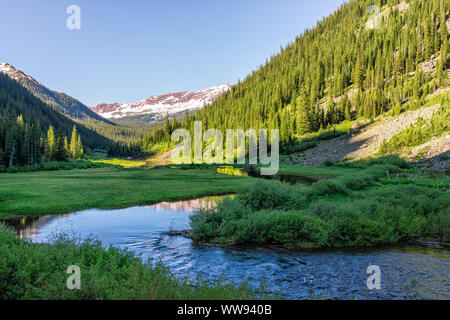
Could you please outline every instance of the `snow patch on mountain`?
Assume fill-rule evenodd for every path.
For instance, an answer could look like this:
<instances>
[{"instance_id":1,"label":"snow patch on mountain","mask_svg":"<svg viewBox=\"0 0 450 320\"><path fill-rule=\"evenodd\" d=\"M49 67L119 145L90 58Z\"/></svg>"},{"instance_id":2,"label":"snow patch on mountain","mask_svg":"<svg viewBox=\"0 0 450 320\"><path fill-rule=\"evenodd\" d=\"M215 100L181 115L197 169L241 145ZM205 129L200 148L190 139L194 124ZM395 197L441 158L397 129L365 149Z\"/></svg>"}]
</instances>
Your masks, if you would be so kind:
<instances>
[{"instance_id":1,"label":"snow patch on mountain","mask_svg":"<svg viewBox=\"0 0 450 320\"><path fill-rule=\"evenodd\" d=\"M209 88L194 92L181 92L152 96L139 102L122 104L118 103L107 104L105 103L97 105L97 107L91 109L103 117L109 119L118 119L128 117L146 115L154 115L155 119L161 119L168 115L178 114L187 110L192 111L199 109L212 102L227 92L231 89L231 85L227 83L226 84Z\"/></svg>"},{"instance_id":2,"label":"snow patch on mountain","mask_svg":"<svg viewBox=\"0 0 450 320\"><path fill-rule=\"evenodd\" d=\"M34 78L28 75L27 75L21 71L16 69L11 65L7 63L3 62L0 62L0 72L5 74L12 79L16 80L27 80L31 81L37 85L40 85Z\"/></svg>"}]
</instances>

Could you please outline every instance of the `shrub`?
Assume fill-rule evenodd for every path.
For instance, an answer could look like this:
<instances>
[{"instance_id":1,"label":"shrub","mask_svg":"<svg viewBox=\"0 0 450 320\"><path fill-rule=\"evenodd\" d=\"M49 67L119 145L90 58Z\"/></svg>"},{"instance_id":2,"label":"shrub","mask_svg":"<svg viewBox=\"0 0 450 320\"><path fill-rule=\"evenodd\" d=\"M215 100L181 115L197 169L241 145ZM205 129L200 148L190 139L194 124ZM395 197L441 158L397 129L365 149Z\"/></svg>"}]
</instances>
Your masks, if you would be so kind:
<instances>
[{"instance_id":1,"label":"shrub","mask_svg":"<svg viewBox=\"0 0 450 320\"><path fill-rule=\"evenodd\" d=\"M364 247L383 244L386 243L384 233L388 232L380 222L368 219L351 212L346 212L337 215L328 222L329 236L329 241L336 247Z\"/></svg>"},{"instance_id":2,"label":"shrub","mask_svg":"<svg viewBox=\"0 0 450 320\"><path fill-rule=\"evenodd\" d=\"M51 245L43 246L19 239L9 230L5 226L0 224L0 300L17 300L21 299L30 300L42 299L97 300L108 300L125 299L129 300L158 299L170 300L181 299L255 299L256 295L246 283L238 287L231 284L225 284L219 279L212 283L199 278L195 284L187 279L176 279L164 265L150 261L146 263L128 251L115 248L104 248L100 242L93 239L82 240L64 235L56 237ZM82 290L70 290L66 289L67 267L74 264L78 265L82 271Z\"/></svg>"},{"instance_id":3,"label":"shrub","mask_svg":"<svg viewBox=\"0 0 450 320\"><path fill-rule=\"evenodd\" d=\"M373 184L373 176L369 174L361 174L355 176L353 175L345 176L339 179L339 183L340 182L347 188L351 190L361 190L365 189Z\"/></svg>"},{"instance_id":4,"label":"shrub","mask_svg":"<svg viewBox=\"0 0 450 320\"><path fill-rule=\"evenodd\" d=\"M246 194L240 198L242 203L254 210L271 209L287 209L285 208L296 209L305 206L307 194L300 185L293 187L288 185L288 184L277 181L262 181L255 184L249 189L248 189Z\"/></svg>"},{"instance_id":5,"label":"shrub","mask_svg":"<svg viewBox=\"0 0 450 320\"><path fill-rule=\"evenodd\" d=\"M291 248L332 247L362 247L397 243L402 240L423 238L444 241L450 241L450 194L441 190L446 190L445 184L429 183L423 180L419 186L415 180L402 180L401 184L397 184L394 176L378 185L376 181L386 177L393 173L401 172L400 168L389 161L366 163L367 169L344 174L334 180L321 180L310 187L289 185L274 181L261 181L244 195L220 204L217 209L203 212L193 219L194 234L202 235L197 240L243 244L250 243L279 244ZM378 188L368 188L376 184Z\"/></svg>"},{"instance_id":6,"label":"shrub","mask_svg":"<svg viewBox=\"0 0 450 320\"><path fill-rule=\"evenodd\" d=\"M327 242L327 234L325 230L325 224L321 218L303 215L298 212L281 212L274 214L272 221L273 225L269 233L270 238L275 243L284 245L288 247L319 247L325 245Z\"/></svg>"},{"instance_id":7,"label":"shrub","mask_svg":"<svg viewBox=\"0 0 450 320\"><path fill-rule=\"evenodd\" d=\"M312 185L312 188L315 194L319 196L329 195L340 194L346 194L349 192L348 191L345 186L340 183L336 181L328 180L322 180Z\"/></svg>"},{"instance_id":8,"label":"shrub","mask_svg":"<svg viewBox=\"0 0 450 320\"><path fill-rule=\"evenodd\" d=\"M409 163L405 160L399 157L395 156L387 156L385 157L375 158L368 161L368 166L379 165L387 165L396 166L396 167L405 169L410 168L410 163Z\"/></svg>"},{"instance_id":9,"label":"shrub","mask_svg":"<svg viewBox=\"0 0 450 320\"><path fill-rule=\"evenodd\" d=\"M372 176L372 180L376 181L387 177L391 174L399 173L401 170L397 167L392 165L386 164L384 165L375 165L371 166L365 171L366 173L367 174Z\"/></svg>"},{"instance_id":10,"label":"shrub","mask_svg":"<svg viewBox=\"0 0 450 320\"><path fill-rule=\"evenodd\" d=\"M8 173L17 173L19 172L19 168L14 166L9 168L8 169Z\"/></svg>"},{"instance_id":11,"label":"shrub","mask_svg":"<svg viewBox=\"0 0 450 320\"><path fill-rule=\"evenodd\" d=\"M317 217L328 220L329 219L336 215L337 209L336 204L328 200L323 199L319 199L321 200L314 201L310 206L308 209L308 213Z\"/></svg>"}]
</instances>

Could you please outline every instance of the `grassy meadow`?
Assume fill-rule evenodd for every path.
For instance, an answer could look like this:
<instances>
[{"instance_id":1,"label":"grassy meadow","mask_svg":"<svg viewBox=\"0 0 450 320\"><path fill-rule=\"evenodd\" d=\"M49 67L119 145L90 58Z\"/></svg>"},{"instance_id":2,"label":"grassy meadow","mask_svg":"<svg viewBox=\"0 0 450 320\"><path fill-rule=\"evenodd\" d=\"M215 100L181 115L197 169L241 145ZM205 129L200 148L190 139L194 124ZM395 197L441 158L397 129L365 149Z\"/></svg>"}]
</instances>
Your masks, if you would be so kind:
<instances>
[{"instance_id":1,"label":"grassy meadow","mask_svg":"<svg viewBox=\"0 0 450 320\"><path fill-rule=\"evenodd\" d=\"M153 168L145 167L140 161L118 160L100 160L72 163L62 168L48 163L48 171L0 173L0 218L24 215L43 215L65 213L92 208L108 209L227 193L239 193L236 198L223 200L216 209L198 211L191 217L194 239L202 243L278 245L291 249L351 247L365 247L393 244L409 240L429 240L450 242L450 193L444 192L450 188L450 178L445 174L431 176L412 167L402 159L393 156L365 161L337 163L331 166L314 168L293 166L281 166L279 174L312 178L316 183L291 185L277 181L218 173L218 167L205 165L184 165ZM276 297L261 294L265 288L254 291L247 285L225 284L224 280L184 279L176 278L165 265L151 261L145 262L128 251L104 246L94 239L81 239L63 234L55 236L49 245L41 245L17 238L12 231L0 223L0 294L0 300L23 299L251 299ZM65 290L66 267L75 263L83 269L83 290Z\"/></svg>"},{"instance_id":2,"label":"grassy meadow","mask_svg":"<svg viewBox=\"0 0 450 320\"><path fill-rule=\"evenodd\" d=\"M246 285L225 284L223 280L217 279L213 281L198 279L194 282L188 278L182 279L175 278L168 268L159 263L145 262L130 252L114 248L106 248L98 241L91 239L77 239L72 236L60 235L53 239L50 246L35 244L27 240L17 238L12 231L0 223L0 300L19 299L86 299L90 300L105 299L231 299L256 299L258 295ZM91 208L116 208L219 194L240 192L251 185L255 179L248 177L234 177L217 173L215 168L200 166L153 168L139 167L142 163L123 160L115 160L105 161L99 160L91 165L83 163L84 169L70 169L74 162L64 167L49 166L49 171L6 173L0 174L0 218L24 215L45 215L71 212ZM67 266L76 263L83 271L83 290L66 290Z\"/></svg>"},{"instance_id":3,"label":"grassy meadow","mask_svg":"<svg viewBox=\"0 0 450 320\"><path fill-rule=\"evenodd\" d=\"M234 177L220 174L213 168L208 169L194 168L187 170L183 168L124 168L116 166L109 166L100 168L31 172L10 174L8 173L0 174L0 217L24 215L43 215L65 213L92 208L106 209L149 204L164 201L178 200L204 196L239 192L250 185L254 179L249 177Z\"/></svg>"}]
</instances>

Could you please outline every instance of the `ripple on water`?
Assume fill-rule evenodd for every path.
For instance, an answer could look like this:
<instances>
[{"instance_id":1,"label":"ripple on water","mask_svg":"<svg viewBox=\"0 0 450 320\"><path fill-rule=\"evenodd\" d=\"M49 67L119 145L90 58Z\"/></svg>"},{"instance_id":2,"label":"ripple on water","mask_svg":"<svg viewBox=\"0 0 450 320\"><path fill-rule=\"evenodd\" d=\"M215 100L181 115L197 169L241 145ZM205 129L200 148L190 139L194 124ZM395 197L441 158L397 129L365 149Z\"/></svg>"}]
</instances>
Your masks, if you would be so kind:
<instances>
[{"instance_id":1,"label":"ripple on water","mask_svg":"<svg viewBox=\"0 0 450 320\"><path fill-rule=\"evenodd\" d=\"M191 240L180 237L170 237L164 234L173 226L182 229L187 229L191 212L199 206L212 206L206 199L192 201L116 210L90 210L62 216L51 216L28 220L29 224L23 225L16 222L10 223L23 235L29 237L36 242L45 242L51 234L57 231L73 231L84 237L93 234L106 245L111 245L130 250L139 255L144 260L150 258L161 261L170 268L176 276L181 277L188 275L195 279L198 275L211 280L225 275L226 281L238 283L247 280L255 289L260 286L262 279L266 279L265 285L269 290L281 291L284 297L290 299L310 298L315 296L344 299L404 299L406 294L405 288L414 280L418 279L417 291L424 297L436 299L450 299L449 277L450 269L450 251L416 246L406 246L369 250L346 250L303 252L292 252L284 250L270 250L266 248L225 248L193 245ZM366 286L367 275L366 268L373 264L380 266L382 274L382 290L369 291Z\"/></svg>"}]
</instances>

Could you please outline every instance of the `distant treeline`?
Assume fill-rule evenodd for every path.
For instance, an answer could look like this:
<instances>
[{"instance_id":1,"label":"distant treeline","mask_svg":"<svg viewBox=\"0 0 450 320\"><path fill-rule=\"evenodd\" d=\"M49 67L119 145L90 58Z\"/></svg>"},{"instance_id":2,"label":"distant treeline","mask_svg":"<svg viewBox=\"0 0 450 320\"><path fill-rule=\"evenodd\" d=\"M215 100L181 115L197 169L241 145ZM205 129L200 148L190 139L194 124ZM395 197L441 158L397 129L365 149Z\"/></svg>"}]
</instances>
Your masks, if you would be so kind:
<instances>
[{"instance_id":1,"label":"distant treeline","mask_svg":"<svg viewBox=\"0 0 450 320\"><path fill-rule=\"evenodd\" d=\"M114 157L123 158L130 157L134 158L139 157L144 155L144 153L140 145L129 143L131 144L119 143L114 143L109 146L107 152L107 156L110 157Z\"/></svg>"}]
</instances>

